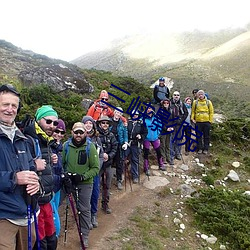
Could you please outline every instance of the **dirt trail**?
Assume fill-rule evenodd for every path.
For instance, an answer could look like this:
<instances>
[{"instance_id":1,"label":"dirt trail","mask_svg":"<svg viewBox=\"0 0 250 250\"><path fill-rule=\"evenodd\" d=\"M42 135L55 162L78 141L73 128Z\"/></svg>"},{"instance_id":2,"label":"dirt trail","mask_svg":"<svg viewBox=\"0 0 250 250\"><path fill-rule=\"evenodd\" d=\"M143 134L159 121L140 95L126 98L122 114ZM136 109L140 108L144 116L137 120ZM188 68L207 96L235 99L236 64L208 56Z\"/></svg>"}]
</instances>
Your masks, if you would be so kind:
<instances>
[{"instance_id":1,"label":"dirt trail","mask_svg":"<svg viewBox=\"0 0 250 250\"><path fill-rule=\"evenodd\" d=\"M89 238L89 250L115 249L112 242L109 242L109 237L113 236L117 230L121 229L127 223L128 219L134 211L135 208L144 204L147 204L152 201L156 195L156 191L148 189L143 186L143 182L150 181L143 173L141 176L141 184L132 184L132 193L128 180L126 190L118 191L116 187L113 184L111 191L111 195L110 206L112 210L112 214L104 214L102 210L99 208L98 217L99 227L91 230ZM61 233L58 244L58 249L62 250L67 249L80 249L79 239L75 223L71 212L69 209L68 223L67 242L68 243L64 244L64 237L65 215L65 205L63 204L60 209L61 221ZM175 189L181 182L181 179L177 177L173 177L165 176L170 182L168 186ZM194 158L191 154L190 156L183 156L184 160L187 165L191 165L190 161ZM178 171L178 166L184 163L181 161L176 161L176 167L175 172ZM171 206L171 202L176 204L176 200L168 200L169 206Z\"/></svg>"}]
</instances>

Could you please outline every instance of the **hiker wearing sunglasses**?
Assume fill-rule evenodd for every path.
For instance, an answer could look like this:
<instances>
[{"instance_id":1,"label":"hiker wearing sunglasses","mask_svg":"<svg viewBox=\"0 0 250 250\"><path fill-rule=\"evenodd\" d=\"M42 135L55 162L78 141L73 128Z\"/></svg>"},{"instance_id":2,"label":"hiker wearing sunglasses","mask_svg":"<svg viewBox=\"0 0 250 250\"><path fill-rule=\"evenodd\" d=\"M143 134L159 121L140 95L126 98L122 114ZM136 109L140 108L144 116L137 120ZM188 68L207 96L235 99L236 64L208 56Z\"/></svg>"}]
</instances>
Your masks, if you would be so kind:
<instances>
[{"instance_id":1,"label":"hiker wearing sunglasses","mask_svg":"<svg viewBox=\"0 0 250 250\"><path fill-rule=\"evenodd\" d=\"M56 249L57 245L57 240L53 217L52 207L50 202L53 196L53 192L54 182L52 171L54 164L57 164L58 160L58 156L52 152L51 146L55 141L52 135L58 124L58 115L56 111L49 105L44 105L36 110L35 116L35 120L30 123L24 130L24 134L27 136L30 148L31 153L36 164L37 172L44 189L44 194L38 199L38 203L40 207L40 212L38 216L38 227L39 241L41 249ZM37 243L34 249L38 248Z\"/></svg>"},{"instance_id":2,"label":"hiker wearing sunglasses","mask_svg":"<svg viewBox=\"0 0 250 250\"><path fill-rule=\"evenodd\" d=\"M76 203L76 207L78 212L79 218L79 228L82 239L80 242L83 242L85 248L88 247L88 241L90 229L91 221L91 204L90 204L93 187L93 179L99 172L99 156L97 150L95 146L87 136L87 132L83 123L81 122L76 122L73 126L71 132L72 137L70 138L64 143L63 148L62 157L63 167L65 171L70 178L73 186L73 195Z\"/></svg>"},{"instance_id":3,"label":"hiker wearing sunglasses","mask_svg":"<svg viewBox=\"0 0 250 250\"><path fill-rule=\"evenodd\" d=\"M15 121L20 105L20 95L12 85L7 84L0 87L0 148L1 152L0 157L0 237L0 249L15 249L24 250L28 249L28 245L29 241L28 234L29 223L27 209L27 194L32 197L39 191L39 178L35 171L35 165L28 146L27 139L17 127ZM32 221L31 226L31 233L32 245L33 247L36 237L34 223ZM38 210L38 205L35 209Z\"/></svg>"},{"instance_id":4,"label":"hiker wearing sunglasses","mask_svg":"<svg viewBox=\"0 0 250 250\"><path fill-rule=\"evenodd\" d=\"M117 141L114 134L110 131L110 126L112 123L111 119L107 116L102 116L97 122L97 129L99 133L99 137L100 137L104 153L103 156L103 164L100 170L99 176L100 176L103 188L102 189L102 208L105 213L110 214L112 212L108 204L110 199L110 193L111 183L113 175L113 172L111 166L117 151L118 142Z\"/></svg>"},{"instance_id":5,"label":"hiker wearing sunglasses","mask_svg":"<svg viewBox=\"0 0 250 250\"><path fill-rule=\"evenodd\" d=\"M54 187L53 189L54 195L51 201L51 203L53 211L53 215L56 232L56 236L58 237L60 232L60 226L59 207L61 196L61 190L62 184L66 183L67 179L61 177L65 175L63 175L62 158L62 154L63 145L62 141L64 138L66 131L66 127L64 122L62 119L58 119L58 124L55 129L53 133L54 142L51 146L52 150L52 152L56 154L58 158L57 164L53 164L53 169L52 167L54 182Z\"/></svg>"},{"instance_id":6,"label":"hiker wearing sunglasses","mask_svg":"<svg viewBox=\"0 0 250 250\"><path fill-rule=\"evenodd\" d=\"M102 90L98 99L95 101L93 103L89 108L86 115L90 116L96 121L102 116L107 116L111 118L114 116L114 111L110 108L108 104L109 100L109 96L107 91L106 90ZM127 120L125 117L121 116L121 120L122 120L125 126L127 126Z\"/></svg>"},{"instance_id":7,"label":"hiker wearing sunglasses","mask_svg":"<svg viewBox=\"0 0 250 250\"><path fill-rule=\"evenodd\" d=\"M180 92L178 91L174 91L171 99L170 100L170 108L172 111L173 119L175 119L173 122L173 127L174 129L172 134L171 132L170 144L171 142L170 157L170 165L173 165L173 161L175 157L178 161L182 159L181 149L181 145L178 145L181 143L182 139L182 131L183 127L182 124L188 116L188 112L186 107L183 103L180 98Z\"/></svg>"}]
</instances>

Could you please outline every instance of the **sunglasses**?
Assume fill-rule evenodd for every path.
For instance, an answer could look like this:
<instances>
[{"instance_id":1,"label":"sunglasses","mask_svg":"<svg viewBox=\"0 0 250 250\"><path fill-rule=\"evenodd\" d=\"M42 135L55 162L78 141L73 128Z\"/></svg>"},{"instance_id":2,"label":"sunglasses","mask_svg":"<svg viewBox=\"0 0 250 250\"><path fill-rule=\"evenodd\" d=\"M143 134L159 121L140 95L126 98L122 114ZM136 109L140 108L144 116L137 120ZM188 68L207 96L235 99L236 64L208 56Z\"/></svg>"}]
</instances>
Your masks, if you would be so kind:
<instances>
[{"instance_id":1,"label":"sunglasses","mask_svg":"<svg viewBox=\"0 0 250 250\"><path fill-rule=\"evenodd\" d=\"M102 122L100 123L102 124L108 124L109 126L109 122L104 121Z\"/></svg>"},{"instance_id":2,"label":"sunglasses","mask_svg":"<svg viewBox=\"0 0 250 250\"><path fill-rule=\"evenodd\" d=\"M178 94L174 94L174 96L181 96Z\"/></svg>"},{"instance_id":3,"label":"sunglasses","mask_svg":"<svg viewBox=\"0 0 250 250\"><path fill-rule=\"evenodd\" d=\"M53 123L53 126L57 126L59 124L58 121L54 121L50 119L47 119L43 117L43 118L46 122L46 124L50 124Z\"/></svg>"},{"instance_id":4,"label":"sunglasses","mask_svg":"<svg viewBox=\"0 0 250 250\"><path fill-rule=\"evenodd\" d=\"M81 130L77 130L72 132L76 135L78 134L82 135L86 132L84 132Z\"/></svg>"},{"instance_id":5,"label":"sunglasses","mask_svg":"<svg viewBox=\"0 0 250 250\"><path fill-rule=\"evenodd\" d=\"M56 129L54 132L58 134L60 133L62 135L66 134L65 133L65 131L63 131Z\"/></svg>"},{"instance_id":6,"label":"sunglasses","mask_svg":"<svg viewBox=\"0 0 250 250\"><path fill-rule=\"evenodd\" d=\"M109 100L106 98L102 98L102 100L107 101Z\"/></svg>"}]
</instances>

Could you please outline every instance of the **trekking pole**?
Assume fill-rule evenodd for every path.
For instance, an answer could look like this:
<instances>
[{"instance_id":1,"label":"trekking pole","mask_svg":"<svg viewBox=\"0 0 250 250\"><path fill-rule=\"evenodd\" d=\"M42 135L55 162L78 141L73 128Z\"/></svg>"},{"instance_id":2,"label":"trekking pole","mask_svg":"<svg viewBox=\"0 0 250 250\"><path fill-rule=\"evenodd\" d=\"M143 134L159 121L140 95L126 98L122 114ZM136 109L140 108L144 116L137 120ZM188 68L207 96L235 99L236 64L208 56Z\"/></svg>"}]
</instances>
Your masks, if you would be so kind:
<instances>
[{"instance_id":1,"label":"trekking pole","mask_svg":"<svg viewBox=\"0 0 250 250\"><path fill-rule=\"evenodd\" d=\"M70 204L73 214L77 227L78 232L80 240L80 245L81 243L82 250L85 250L85 248L83 240L81 231L80 226L77 219L77 213L75 208L74 203L72 196L72 194L69 194L68 197Z\"/></svg>"},{"instance_id":2,"label":"trekking pole","mask_svg":"<svg viewBox=\"0 0 250 250\"><path fill-rule=\"evenodd\" d=\"M170 150L170 162L174 161L173 160L174 151L173 148L173 140L172 142L173 138L173 133L170 133L170 146L169 144ZM174 169L174 165L170 165L172 166L172 173Z\"/></svg>"},{"instance_id":3,"label":"trekking pole","mask_svg":"<svg viewBox=\"0 0 250 250\"><path fill-rule=\"evenodd\" d=\"M40 250L41 248L39 234L38 227L38 223L35 209L33 210L34 220L35 228L36 238L37 250Z\"/></svg>"},{"instance_id":4,"label":"trekking pole","mask_svg":"<svg viewBox=\"0 0 250 250\"><path fill-rule=\"evenodd\" d=\"M66 244L67 240L67 235L68 221L68 213L69 205L69 201L67 198L66 203L67 203L66 206L65 211L66 215L65 220L64 235L64 244Z\"/></svg>"},{"instance_id":5,"label":"trekking pole","mask_svg":"<svg viewBox=\"0 0 250 250\"><path fill-rule=\"evenodd\" d=\"M27 207L28 223L28 250L32 250L32 237L31 233L32 229L31 222L32 213L31 208L31 198L29 194L27 197L27 204L28 202Z\"/></svg>"},{"instance_id":6,"label":"trekking pole","mask_svg":"<svg viewBox=\"0 0 250 250\"><path fill-rule=\"evenodd\" d=\"M104 171L102 175L103 193L104 191L104 206L103 206L105 213L107 209L107 190L106 175L106 168L104 168Z\"/></svg>"},{"instance_id":7,"label":"trekking pole","mask_svg":"<svg viewBox=\"0 0 250 250\"><path fill-rule=\"evenodd\" d=\"M129 181L131 192L134 191L132 189L132 185L131 174L128 168L128 163L129 161L127 157L125 159L125 167Z\"/></svg>"}]
</instances>

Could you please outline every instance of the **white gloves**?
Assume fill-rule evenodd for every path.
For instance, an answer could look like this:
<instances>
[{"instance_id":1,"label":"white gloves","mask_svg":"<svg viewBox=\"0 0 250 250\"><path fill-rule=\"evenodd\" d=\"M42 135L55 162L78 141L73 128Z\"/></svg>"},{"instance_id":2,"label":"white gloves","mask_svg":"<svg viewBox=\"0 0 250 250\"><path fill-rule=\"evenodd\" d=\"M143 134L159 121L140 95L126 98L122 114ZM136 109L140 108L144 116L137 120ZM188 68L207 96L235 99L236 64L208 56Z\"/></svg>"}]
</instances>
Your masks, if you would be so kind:
<instances>
[{"instance_id":1,"label":"white gloves","mask_svg":"<svg viewBox=\"0 0 250 250\"><path fill-rule=\"evenodd\" d=\"M125 142L122 146L123 151L124 150L127 150L128 144L126 143Z\"/></svg>"}]
</instances>

